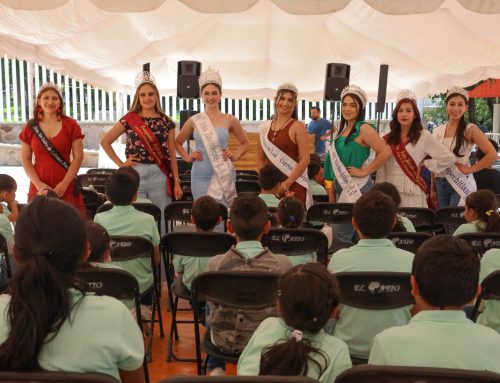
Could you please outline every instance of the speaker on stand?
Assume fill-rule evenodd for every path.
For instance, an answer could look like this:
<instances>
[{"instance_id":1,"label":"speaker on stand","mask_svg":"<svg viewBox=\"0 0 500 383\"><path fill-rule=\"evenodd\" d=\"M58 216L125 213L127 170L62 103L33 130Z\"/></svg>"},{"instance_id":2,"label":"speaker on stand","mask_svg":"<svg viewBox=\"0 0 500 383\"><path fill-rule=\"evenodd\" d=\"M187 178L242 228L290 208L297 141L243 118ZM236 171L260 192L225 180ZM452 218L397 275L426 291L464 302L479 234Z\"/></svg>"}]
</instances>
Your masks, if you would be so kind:
<instances>
[{"instance_id":1,"label":"speaker on stand","mask_svg":"<svg viewBox=\"0 0 500 383\"><path fill-rule=\"evenodd\" d=\"M350 65L343 63L328 63L326 66L325 82L324 89L324 100L332 102L341 101L341 93L343 89L349 85L350 73ZM334 114L334 108L331 108L331 125L330 132L333 137L335 115Z\"/></svg>"},{"instance_id":2,"label":"speaker on stand","mask_svg":"<svg viewBox=\"0 0 500 383\"><path fill-rule=\"evenodd\" d=\"M389 66L385 64L381 64L380 67L379 78L378 93L376 105L377 123L377 132L379 132L380 117L384 112L385 108L387 88L388 72Z\"/></svg>"},{"instance_id":3,"label":"speaker on stand","mask_svg":"<svg viewBox=\"0 0 500 383\"><path fill-rule=\"evenodd\" d=\"M201 71L201 63L196 61L178 61L177 84L177 97L179 98L194 99L199 98L200 91L198 82ZM186 121L192 116L198 113L198 111L191 110L192 105L188 105L188 110L180 110L180 129L182 129ZM188 153L191 153L191 140L193 140L192 134L187 140L187 149ZM189 104L191 104L190 100Z\"/></svg>"}]
</instances>

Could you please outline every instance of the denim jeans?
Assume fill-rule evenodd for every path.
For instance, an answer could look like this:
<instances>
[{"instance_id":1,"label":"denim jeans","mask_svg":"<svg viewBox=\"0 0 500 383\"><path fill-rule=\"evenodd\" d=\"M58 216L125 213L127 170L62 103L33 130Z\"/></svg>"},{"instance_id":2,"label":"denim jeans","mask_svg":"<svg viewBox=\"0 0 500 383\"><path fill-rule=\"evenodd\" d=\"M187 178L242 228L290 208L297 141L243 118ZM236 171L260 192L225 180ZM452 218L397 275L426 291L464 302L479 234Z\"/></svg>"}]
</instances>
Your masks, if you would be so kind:
<instances>
[{"instance_id":1,"label":"denim jeans","mask_svg":"<svg viewBox=\"0 0 500 383\"><path fill-rule=\"evenodd\" d=\"M458 206L460 199L460 195L458 194L444 177L436 177L436 191L438 203L438 208L447 207L454 207Z\"/></svg>"}]
</instances>

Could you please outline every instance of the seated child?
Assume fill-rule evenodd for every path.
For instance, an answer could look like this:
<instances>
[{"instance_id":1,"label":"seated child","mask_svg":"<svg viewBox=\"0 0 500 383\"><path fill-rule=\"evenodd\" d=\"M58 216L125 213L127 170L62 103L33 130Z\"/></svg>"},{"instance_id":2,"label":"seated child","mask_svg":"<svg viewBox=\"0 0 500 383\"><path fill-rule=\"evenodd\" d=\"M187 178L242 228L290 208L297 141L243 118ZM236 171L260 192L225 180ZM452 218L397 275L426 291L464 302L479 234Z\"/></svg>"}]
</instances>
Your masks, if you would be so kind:
<instances>
[{"instance_id":1,"label":"seated child","mask_svg":"<svg viewBox=\"0 0 500 383\"><path fill-rule=\"evenodd\" d=\"M261 188L261 192L258 196L266 203L267 207L275 208L279 205L279 200L276 196L278 193L280 187L280 183L284 180L282 174L275 166L271 165L267 165L259 170L259 181Z\"/></svg>"},{"instance_id":2,"label":"seated child","mask_svg":"<svg viewBox=\"0 0 500 383\"><path fill-rule=\"evenodd\" d=\"M232 247L228 252L211 258L208 264L207 271L266 271L278 273L283 273L292 267L291 261L284 255L274 254L266 248L260 242L263 234L269 232L270 224L267 213L267 208L263 200L251 193L242 193L232 202L229 219L227 224L229 232L235 234L237 245ZM261 321L270 316L277 314L274 307L258 310L238 310L231 308L225 308L217 304L209 303L209 310L208 321L211 327L212 342L218 346L223 352L236 355L242 352L250 337ZM208 363L208 370L215 374L220 373L225 364L210 357Z\"/></svg>"},{"instance_id":3,"label":"seated child","mask_svg":"<svg viewBox=\"0 0 500 383\"><path fill-rule=\"evenodd\" d=\"M191 212L191 221L196 227L196 232L213 232L216 225L221 222L221 213L220 204L212 197L207 195L199 198L194 202ZM174 284L181 283L189 290L191 289L191 283L198 274L205 271L207 267L209 259L208 257L194 257L178 255L174 255L173 261L176 277Z\"/></svg>"},{"instance_id":4,"label":"seated child","mask_svg":"<svg viewBox=\"0 0 500 383\"><path fill-rule=\"evenodd\" d=\"M89 249L90 251L86 261L88 265L93 267L114 268L109 264L111 261L111 257L110 238L108 233L103 226L93 221L88 221L86 224L87 240L89 244Z\"/></svg>"},{"instance_id":5,"label":"seated child","mask_svg":"<svg viewBox=\"0 0 500 383\"><path fill-rule=\"evenodd\" d=\"M369 359L369 363L379 365L432 367L500 372L500 335L492 329L475 323L466 318L463 308L480 293L479 278L479 258L464 240L448 235L439 235L424 242L415 255L411 277L412 293L415 299L416 314L407 325L389 328L375 337Z\"/></svg>"},{"instance_id":6,"label":"seated child","mask_svg":"<svg viewBox=\"0 0 500 383\"><path fill-rule=\"evenodd\" d=\"M310 161L308 167L309 189L312 195L326 195L328 194L326 190L323 185L324 181L323 176L323 169L321 161L318 155L311 153L310 156Z\"/></svg>"},{"instance_id":7,"label":"seated child","mask_svg":"<svg viewBox=\"0 0 500 383\"><path fill-rule=\"evenodd\" d=\"M17 201L15 200L17 188L17 183L12 177L6 174L0 174L0 233L5 239L7 243L9 254L12 254L13 238L14 235L12 223L16 222L19 211Z\"/></svg>"},{"instance_id":8,"label":"seated child","mask_svg":"<svg viewBox=\"0 0 500 383\"><path fill-rule=\"evenodd\" d=\"M238 375L280 375L295 376L306 375L322 383L334 382L337 375L352 366L347 346L343 341L325 332L323 328L337 309L340 295L337 279L318 264L296 265L281 277L278 285L277 308L280 317L271 317L264 320L255 331L240 357L238 363Z\"/></svg>"},{"instance_id":9,"label":"seated child","mask_svg":"<svg viewBox=\"0 0 500 383\"><path fill-rule=\"evenodd\" d=\"M154 259L157 265L160 263L160 256L159 249L160 237L155 220L151 215L138 211L131 205L136 199L139 184L135 178L129 174L116 172L109 176L106 182L106 195L108 199L114 206L111 210L97 214L94 219L95 222L100 224L106 229L110 236L120 235L141 237L151 242L154 247ZM137 278L141 294L150 288L154 282L151 261L146 257L139 258L125 261L117 261L113 260L111 264L119 266L133 275Z\"/></svg>"},{"instance_id":10,"label":"seated child","mask_svg":"<svg viewBox=\"0 0 500 383\"><path fill-rule=\"evenodd\" d=\"M467 196L465 202L465 210L464 217L467 223L459 226L452 235L456 236L466 233L483 232L500 232L500 217L497 211L496 195L490 190L484 189L472 193Z\"/></svg>"},{"instance_id":11,"label":"seated child","mask_svg":"<svg viewBox=\"0 0 500 383\"><path fill-rule=\"evenodd\" d=\"M137 183L140 183L140 174L135 170L133 166L121 166L123 167L119 167L116 171L116 173L125 173L129 174L136 179ZM152 201L148 199L141 197L138 195L134 203L148 203L152 204ZM108 204L111 202L108 200L104 203Z\"/></svg>"},{"instance_id":12,"label":"seated child","mask_svg":"<svg viewBox=\"0 0 500 383\"><path fill-rule=\"evenodd\" d=\"M484 308L477 319L477 323L495 329L500 335L500 300L491 299L489 300L484 300ZM500 270L500 249L496 248L492 248L486 252L481 259L480 264L480 283L493 272Z\"/></svg>"},{"instance_id":13,"label":"seated child","mask_svg":"<svg viewBox=\"0 0 500 383\"><path fill-rule=\"evenodd\" d=\"M399 208L401 202L401 198L398 190L392 183L386 182L381 182L374 185L371 190L377 190L385 194L391 198L394 202L397 208ZM396 232L417 232L412 222L406 217L402 216L398 213L396 215L397 221L394 227L391 231Z\"/></svg>"},{"instance_id":14,"label":"seated child","mask_svg":"<svg viewBox=\"0 0 500 383\"><path fill-rule=\"evenodd\" d=\"M407 251L399 249L386 237L392 229L396 221L396 206L391 198L379 191L368 191L353 205L353 213L352 224L360 238L358 244L346 249L341 249L333 255L327 268L331 273L352 272L403 272L410 273L414 254ZM343 340L348 345L351 355L358 358L367 359L370 351L373 339L376 334L389 327L408 323L411 317L410 311L411 306L401 308L384 310L369 310L356 308L345 305L340 305L339 317L334 329L333 335Z\"/></svg>"},{"instance_id":15,"label":"seated child","mask_svg":"<svg viewBox=\"0 0 500 383\"><path fill-rule=\"evenodd\" d=\"M277 219L280 226L286 228L294 229L301 228L302 226L305 211L302 202L291 197L285 197L279 203L277 211ZM300 264L311 262L316 262L317 258L317 254L315 252L307 254L288 256L294 266Z\"/></svg>"}]
</instances>

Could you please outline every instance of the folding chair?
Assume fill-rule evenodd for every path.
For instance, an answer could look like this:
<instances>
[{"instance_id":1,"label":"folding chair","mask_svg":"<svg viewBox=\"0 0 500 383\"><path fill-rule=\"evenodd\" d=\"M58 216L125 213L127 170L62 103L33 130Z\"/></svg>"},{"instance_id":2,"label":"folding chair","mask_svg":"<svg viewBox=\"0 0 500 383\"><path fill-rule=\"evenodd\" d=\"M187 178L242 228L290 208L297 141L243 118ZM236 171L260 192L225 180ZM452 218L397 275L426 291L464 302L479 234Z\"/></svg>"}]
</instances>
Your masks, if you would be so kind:
<instances>
[{"instance_id":1,"label":"folding chair","mask_svg":"<svg viewBox=\"0 0 500 383\"><path fill-rule=\"evenodd\" d=\"M328 203L329 199L329 196L327 195L312 195L313 201L315 204L320 203Z\"/></svg>"},{"instance_id":2,"label":"folding chair","mask_svg":"<svg viewBox=\"0 0 500 383\"><path fill-rule=\"evenodd\" d=\"M174 231L178 228L178 223L184 225L191 222L191 210L193 205L193 201L174 201L165 207L164 212L164 218L166 226L166 232L168 233ZM226 223L228 216L228 212L227 207L220 203L221 215L222 219L224 222L224 227L226 227Z\"/></svg>"},{"instance_id":3,"label":"folding chair","mask_svg":"<svg viewBox=\"0 0 500 383\"><path fill-rule=\"evenodd\" d=\"M481 258L488 249L495 248L500 248L500 233L491 232L491 233L485 232L479 233L465 233L458 236L466 241L467 241L472 248L478 255Z\"/></svg>"},{"instance_id":4,"label":"folding chair","mask_svg":"<svg viewBox=\"0 0 500 383\"><path fill-rule=\"evenodd\" d=\"M300 255L310 253L316 253L318 262L324 265L327 265L328 240L325 234L321 231L315 229L297 228L299 229L276 228L272 228L269 232L262 237L262 244L270 249L274 253L284 254L288 256Z\"/></svg>"},{"instance_id":5,"label":"folding chair","mask_svg":"<svg viewBox=\"0 0 500 383\"><path fill-rule=\"evenodd\" d=\"M415 253L423 242L432 237L431 233L423 232L392 232L387 235L387 238L391 240L396 247L410 252Z\"/></svg>"},{"instance_id":6,"label":"folding chair","mask_svg":"<svg viewBox=\"0 0 500 383\"><path fill-rule=\"evenodd\" d=\"M85 188L93 187L97 192L101 193L105 193L105 187L106 181L110 174L102 174L82 174L78 175L82 187Z\"/></svg>"},{"instance_id":7,"label":"folding chair","mask_svg":"<svg viewBox=\"0 0 500 383\"><path fill-rule=\"evenodd\" d=\"M455 229L462 224L466 223L464 216L465 208L463 207L444 207L436 210L435 215L435 226L440 224L444 226L445 232L452 235ZM435 229L436 232L436 226Z\"/></svg>"},{"instance_id":8,"label":"folding chair","mask_svg":"<svg viewBox=\"0 0 500 383\"><path fill-rule=\"evenodd\" d=\"M0 382L17 383L69 383L67 382L76 383L120 383L110 375L100 373L82 373L43 371L20 372L16 371L0 371Z\"/></svg>"},{"instance_id":9,"label":"folding chair","mask_svg":"<svg viewBox=\"0 0 500 383\"><path fill-rule=\"evenodd\" d=\"M215 377L203 376L177 376L164 380L158 383L210 383L214 382L229 383L298 383L317 383L317 380L304 376L219 376Z\"/></svg>"},{"instance_id":10,"label":"folding chair","mask_svg":"<svg viewBox=\"0 0 500 383\"><path fill-rule=\"evenodd\" d=\"M87 188L83 188L82 190L84 202L86 208L90 219L93 219L98 210L104 203L106 199L104 195L96 192L97 191Z\"/></svg>"},{"instance_id":11,"label":"folding chair","mask_svg":"<svg viewBox=\"0 0 500 383\"><path fill-rule=\"evenodd\" d=\"M141 297L151 293L153 301L152 310L152 315L150 323L151 330L148 342L147 355L148 361L151 361L152 357L152 341L154 330L154 323L158 321L160 329L160 335L163 339L164 333L158 287L158 268L154 260L154 252L153 245L147 240L141 237L129 236L111 236L111 256L114 261L124 261L142 258L149 258L151 263L153 278L153 282L152 286L142 293ZM156 312L159 318L156 321Z\"/></svg>"},{"instance_id":12,"label":"folding chair","mask_svg":"<svg viewBox=\"0 0 500 383\"><path fill-rule=\"evenodd\" d=\"M94 293L99 296L110 296L122 301L125 300L133 300L135 304L136 316L137 323L142 332L144 332L141 316L141 310L139 292L139 286L135 277L131 274L124 270L107 268L92 268L88 269L79 269L76 276L86 284L86 291ZM146 382L149 383L149 374L147 362L145 354L143 366Z\"/></svg>"},{"instance_id":13,"label":"folding chair","mask_svg":"<svg viewBox=\"0 0 500 383\"><path fill-rule=\"evenodd\" d=\"M237 180L235 184L236 184L236 189L237 193L243 193L248 192L256 194L258 194L261 192L261 188L259 182L254 180Z\"/></svg>"},{"instance_id":14,"label":"folding chair","mask_svg":"<svg viewBox=\"0 0 500 383\"><path fill-rule=\"evenodd\" d=\"M191 179L191 175L190 173L188 174L179 174L179 179L182 181L189 181L190 183Z\"/></svg>"},{"instance_id":15,"label":"folding chair","mask_svg":"<svg viewBox=\"0 0 500 383\"><path fill-rule=\"evenodd\" d=\"M107 174L109 175L114 173L118 169L106 168L92 168L87 170L86 174L90 175L99 174Z\"/></svg>"},{"instance_id":16,"label":"folding chair","mask_svg":"<svg viewBox=\"0 0 500 383\"><path fill-rule=\"evenodd\" d=\"M258 177L259 173L255 170L248 170L250 169L242 170L244 169L240 170L237 169L236 171L236 175L237 177L241 175L253 175Z\"/></svg>"},{"instance_id":17,"label":"folding chair","mask_svg":"<svg viewBox=\"0 0 500 383\"><path fill-rule=\"evenodd\" d=\"M242 175L241 173L236 175L236 180L239 181L254 181L258 182L259 180L259 176L257 175L251 174L247 174L243 173Z\"/></svg>"},{"instance_id":18,"label":"folding chair","mask_svg":"<svg viewBox=\"0 0 500 383\"><path fill-rule=\"evenodd\" d=\"M210 233L198 232L172 232L162 237L162 248L168 255L169 262L171 262L174 255L178 255L196 257L210 257L227 252L236 242L234 236L226 233L208 232ZM178 323L193 323L197 326L194 320L177 320L178 303L179 298L191 301L191 291L181 288L175 284L172 278L172 273L167 273L167 279L169 296L172 318L168 342L167 357L168 363L173 359L183 362L196 362L196 359L190 358L180 358L175 355L173 351L173 340L179 341L177 326ZM173 269L172 263L168 266ZM172 297L175 293L175 299Z\"/></svg>"},{"instance_id":19,"label":"folding chair","mask_svg":"<svg viewBox=\"0 0 500 383\"><path fill-rule=\"evenodd\" d=\"M271 227L278 227L279 225L277 219L277 208L275 207L268 207L268 216L271 223Z\"/></svg>"},{"instance_id":20,"label":"folding chair","mask_svg":"<svg viewBox=\"0 0 500 383\"><path fill-rule=\"evenodd\" d=\"M364 383L368 382L373 383L500 383L500 374L491 372L441 368L394 366L363 365L361 366L355 366L343 372L335 379L335 383Z\"/></svg>"},{"instance_id":21,"label":"folding chair","mask_svg":"<svg viewBox=\"0 0 500 383\"><path fill-rule=\"evenodd\" d=\"M353 204L345 203L314 203L307 211L307 222L315 221L319 221L327 223L342 224L351 224L352 220L352 212Z\"/></svg>"},{"instance_id":22,"label":"folding chair","mask_svg":"<svg viewBox=\"0 0 500 383\"><path fill-rule=\"evenodd\" d=\"M135 209L145 213L150 214L154 218L158 228L158 232L161 233L161 215L162 217L161 209L153 203L133 203L132 205ZM98 208L96 213L100 213L108 211L112 209L113 205L110 203L105 203Z\"/></svg>"},{"instance_id":23,"label":"folding chair","mask_svg":"<svg viewBox=\"0 0 500 383\"><path fill-rule=\"evenodd\" d=\"M435 216L434 211L428 208L405 207L399 209L401 215L409 219L413 224L417 232L424 232L431 233L433 232Z\"/></svg>"},{"instance_id":24,"label":"folding chair","mask_svg":"<svg viewBox=\"0 0 500 383\"><path fill-rule=\"evenodd\" d=\"M180 183L183 193L192 193L191 188L191 179L187 180L181 180Z\"/></svg>"},{"instance_id":25,"label":"folding chair","mask_svg":"<svg viewBox=\"0 0 500 383\"><path fill-rule=\"evenodd\" d=\"M482 300L500 300L500 270L497 270L489 275L482 281L481 285L482 289L481 293L478 298L477 298L473 309L472 316L474 322L476 321L479 314L479 308L481 304Z\"/></svg>"},{"instance_id":26,"label":"folding chair","mask_svg":"<svg viewBox=\"0 0 500 383\"><path fill-rule=\"evenodd\" d=\"M390 272L342 272L335 274L339 282L341 293L341 303L352 307L368 310L386 310L400 308L414 304L414 300L411 294L410 273ZM368 362L364 359L350 356L354 364L360 364Z\"/></svg>"},{"instance_id":27,"label":"folding chair","mask_svg":"<svg viewBox=\"0 0 500 383\"><path fill-rule=\"evenodd\" d=\"M210 301L221 305L226 308L251 309L257 310L275 306L276 302L277 286L279 274L275 273L246 271L216 271L212 272L206 272L199 275L194 279L191 285L193 310L195 317L195 322L199 322L198 313L202 302ZM209 329L206 330L203 343L203 348L207 354L231 363L237 363L240 354L233 354L229 355L225 354L216 346L211 341L211 335ZM206 370L206 366L202 369L199 327L195 324L195 342L196 348L197 370L199 376Z\"/></svg>"}]
</instances>

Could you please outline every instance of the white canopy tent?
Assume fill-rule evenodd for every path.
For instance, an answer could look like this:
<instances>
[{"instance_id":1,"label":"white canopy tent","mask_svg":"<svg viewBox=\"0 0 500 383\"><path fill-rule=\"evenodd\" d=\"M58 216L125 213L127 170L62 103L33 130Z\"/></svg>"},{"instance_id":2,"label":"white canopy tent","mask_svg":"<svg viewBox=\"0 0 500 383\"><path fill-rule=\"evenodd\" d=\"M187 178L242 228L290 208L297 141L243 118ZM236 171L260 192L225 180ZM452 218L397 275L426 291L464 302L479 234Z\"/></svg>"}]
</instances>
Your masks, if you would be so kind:
<instances>
[{"instance_id":1,"label":"white canopy tent","mask_svg":"<svg viewBox=\"0 0 500 383\"><path fill-rule=\"evenodd\" d=\"M488 78L500 78L500 1L492 0L147 0L0 0L0 54L32 61L106 89L131 90L136 75L143 63L149 62L162 94L176 94L177 64L178 60L194 60L219 69L223 78L224 96L236 98L258 98L274 96L276 87L282 82L291 80L297 84L302 99L322 100L326 64L332 62L351 64L351 81L364 87L373 101L377 95L379 64L389 64L388 98L392 100L403 87L413 89L419 97L442 92L454 85L467 86Z\"/></svg>"}]
</instances>

